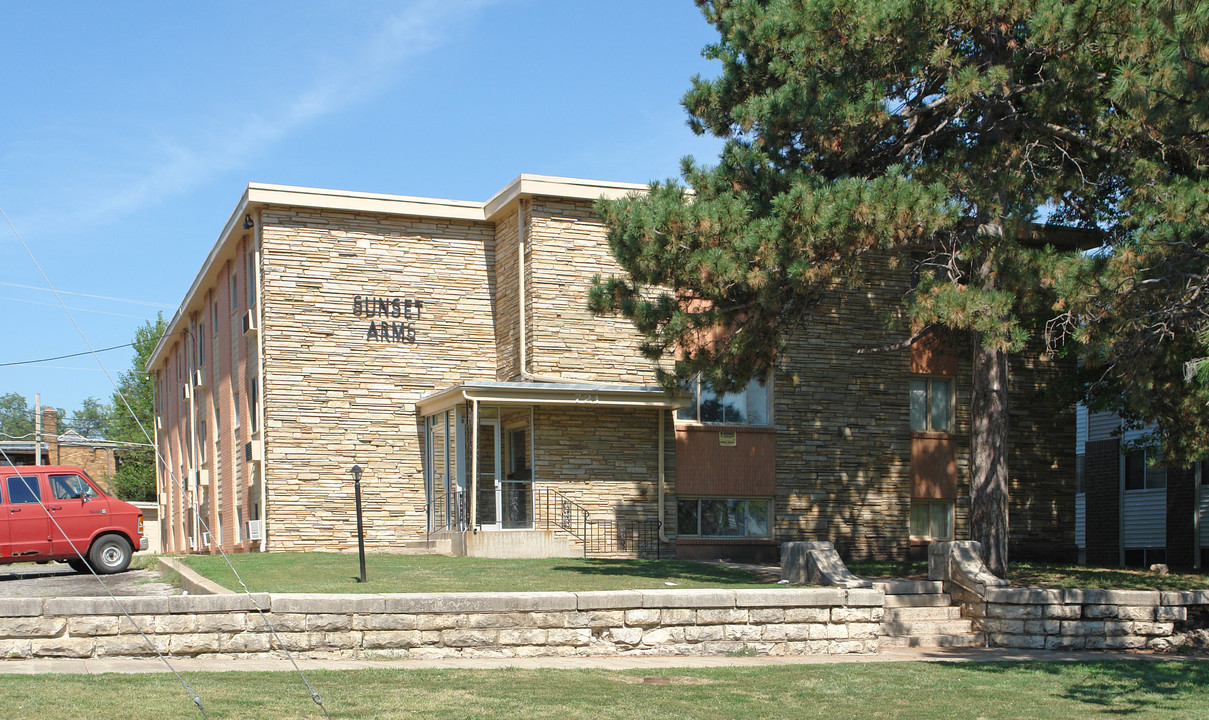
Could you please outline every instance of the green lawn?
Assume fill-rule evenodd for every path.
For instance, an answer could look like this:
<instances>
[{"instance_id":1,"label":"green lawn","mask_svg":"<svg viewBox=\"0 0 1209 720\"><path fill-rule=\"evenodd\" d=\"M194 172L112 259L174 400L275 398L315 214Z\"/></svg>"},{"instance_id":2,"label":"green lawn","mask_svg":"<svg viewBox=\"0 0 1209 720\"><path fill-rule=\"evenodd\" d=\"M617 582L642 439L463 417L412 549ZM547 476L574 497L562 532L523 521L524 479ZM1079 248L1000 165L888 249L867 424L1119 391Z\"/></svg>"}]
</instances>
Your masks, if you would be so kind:
<instances>
[{"instance_id":1,"label":"green lawn","mask_svg":"<svg viewBox=\"0 0 1209 720\"><path fill-rule=\"evenodd\" d=\"M1178 590L1209 589L1209 575L1203 573L1174 573L1162 575L1139 569L1106 568L1021 561L1009 563L1009 579L1014 587L1063 588L1092 588L1146 590ZM869 577L889 576L912 579L927 579L927 561L871 561L849 563L850 570L858 576Z\"/></svg>"},{"instance_id":2,"label":"green lawn","mask_svg":"<svg viewBox=\"0 0 1209 720\"><path fill-rule=\"evenodd\" d=\"M670 560L546 559L494 559L424 555L367 554L367 583L360 584L357 554L313 552L303 553L282 552L278 553L234 554L227 556L252 592L313 593L489 592L526 591L582 591L650 588L753 587L780 587L745 570L727 568L714 564ZM187 556L181 559L190 567L231 590L241 590L222 556Z\"/></svg>"},{"instance_id":3,"label":"green lawn","mask_svg":"<svg viewBox=\"0 0 1209 720\"><path fill-rule=\"evenodd\" d=\"M1209 707L1209 662L1136 660L1068 663L887 663L644 670L361 670L308 672L308 677L334 718L422 718L429 720L476 718L549 718L559 720L651 719L882 718L1004 719L1125 717L1203 720ZM202 717L173 675L94 675L4 676L0 686L0 717L52 720L72 718L195 718ZM210 718L323 718L295 673L188 674ZM666 679L666 684L643 682L646 677Z\"/></svg>"}]
</instances>

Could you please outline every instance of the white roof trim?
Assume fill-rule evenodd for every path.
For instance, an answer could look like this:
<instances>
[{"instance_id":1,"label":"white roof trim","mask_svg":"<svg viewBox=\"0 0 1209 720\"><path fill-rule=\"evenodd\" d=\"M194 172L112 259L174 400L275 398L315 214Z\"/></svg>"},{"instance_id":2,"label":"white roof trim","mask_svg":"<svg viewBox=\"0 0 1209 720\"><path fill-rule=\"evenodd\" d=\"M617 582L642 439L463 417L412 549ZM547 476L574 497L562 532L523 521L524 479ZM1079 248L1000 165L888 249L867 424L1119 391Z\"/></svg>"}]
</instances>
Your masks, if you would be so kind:
<instances>
[{"instance_id":1,"label":"white roof trim","mask_svg":"<svg viewBox=\"0 0 1209 720\"><path fill-rule=\"evenodd\" d=\"M429 394L419 399L416 404L417 414L422 417L446 410L471 400L492 404L548 405L554 404L675 409L691 405L691 395L684 393L669 395L662 387L629 386L577 383L466 382Z\"/></svg>"}]
</instances>

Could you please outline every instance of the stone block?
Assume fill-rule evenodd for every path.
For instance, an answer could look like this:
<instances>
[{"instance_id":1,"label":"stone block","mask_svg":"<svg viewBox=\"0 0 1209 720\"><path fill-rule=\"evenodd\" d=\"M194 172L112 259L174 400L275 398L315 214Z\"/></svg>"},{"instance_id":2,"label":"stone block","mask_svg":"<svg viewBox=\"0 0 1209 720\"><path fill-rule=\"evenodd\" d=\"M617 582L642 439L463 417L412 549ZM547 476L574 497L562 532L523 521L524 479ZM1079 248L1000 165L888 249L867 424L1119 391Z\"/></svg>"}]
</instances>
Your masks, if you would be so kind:
<instances>
[{"instance_id":1,"label":"stone block","mask_svg":"<svg viewBox=\"0 0 1209 720\"><path fill-rule=\"evenodd\" d=\"M270 606L273 613L337 614L368 613L377 613L386 612L386 601L383 595L357 594L315 594L275 593L271 595Z\"/></svg>"},{"instance_id":2,"label":"stone block","mask_svg":"<svg viewBox=\"0 0 1209 720\"><path fill-rule=\"evenodd\" d=\"M764 624L760 625L753 625L752 627L762 628L760 635L760 640L768 642L783 642L787 640L787 636L786 627L781 624ZM718 626L705 626L708 627L720 627ZM719 626L724 628L725 626Z\"/></svg>"},{"instance_id":3,"label":"stone block","mask_svg":"<svg viewBox=\"0 0 1209 720\"><path fill-rule=\"evenodd\" d=\"M661 617L660 624L664 626L683 625L690 625L696 623L696 611L688 608L669 608L661 610Z\"/></svg>"},{"instance_id":4,"label":"stone block","mask_svg":"<svg viewBox=\"0 0 1209 720\"><path fill-rule=\"evenodd\" d=\"M67 619L60 617L43 617L19 616L17 617L0 618L0 638L50 638L62 635L67 626Z\"/></svg>"},{"instance_id":5,"label":"stone block","mask_svg":"<svg viewBox=\"0 0 1209 720\"><path fill-rule=\"evenodd\" d=\"M875 608L869 607L834 607L830 609L830 621L836 623L863 622L872 622Z\"/></svg>"},{"instance_id":6,"label":"stone block","mask_svg":"<svg viewBox=\"0 0 1209 720\"><path fill-rule=\"evenodd\" d=\"M1209 590L1196 590L1192 591L1165 591L1161 593L1161 604L1166 605L1182 605L1186 606L1195 605L1209 605Z\"/></svg>"},{"instance_id":7,"label":"stone block","mask_svg":"<svg viewBox=\"0 0 1209 720\"><path fill-rule=\"evenodd\" d=\"M1170 622L1133 622L1132 633L1145 636L1166 636L1171 635L1174 631L1174 623Z\"/></svg>"},{"instance_id":8,"label":"stone block","mask_svg":"<svg viewBox=\"0 0 1209 720\"><path fill-rule=\"evenodd\" d=\"M121 636L108 636L97 638L95 652L96 657L133 656L151 656L168 653L171 644L169 637L161 636L149 636L145 638L139 635L125 635Z\"/></svg>"},{"instance_id":9,"label":"stone block","mask_svg":"<svg viewBox=\"0 0 1209 720\"><path fill-rule=\"evenodd\" d=\"M174 614L153 618L149 628L157 634L163 634L167 635L194 632L223 631L232 632L243 630L245 617L241 614L233 616L228 614L204 615L195 616ZM228 630L232 624L238 626ZM207 621L203 627L203 618Z\"/></svg>"},{"instance_id":10,"label":"stone block","mask_svg":"<svg viewBox=\"0 0 1209 720\"><path fill-rule=\"evenodd\" d=\"M1053 605L1043 605L1043 617L1064 620L1071 620L1080 619L1082 614L1082 606L1077 604L1053 604Z\"/></svg>"},{"instance_id":11,"label":"stone block","mask_svg":"<svg viewBox=\"0 0 1209 720\"><path fill-rule=\"evenodd\" d=\"M784 610L786 623L805 623L826 622L830 620L830 609L825 607L791 607Z\"/></svg>"},{"instance_id":12,"label":"stone block","mask_svg":"<svg viewBox=\"0 0 1209 720\"><path fill-rule=\"evenodd\" d=\"M576 593L577 607L579 611L598 610L634 609L643 607L643 597L638 591L593 591Z\"/></svg>"},{"instance_id":13,"label":"stone block","mask_svg":"<svg viewBox=\"0 0 1209 720\"><path fill-rule=\"evenodd\" d=\"M66 619L67 634L73 637L114 635L118 634L119 618L111 616L80 616ZM123 616L122 623L128 632L133 631L128 621ZM3 634L3 621L0 621L0 634ZM141 627L146 623L140 623Z\"/></svg>"},{"instance_id":14,"label":"stone block","mask_svg":"<svg viewBox=\"0 0 1209 720\"><path fill-rule=\"evenodd\" d=\"M31 657L31 640L0 640L0 659L22 659Z\"/></svg>"},{"instance_id":15,"label":"stone block","mask_svg":"<svg viewBox=\"0 0 1209 720\"><path fill-rule=\"evenodd\" d=\"M268 629L270 622L273 629L280 633L292 633L305 632L307 624L307 615L299 613L273 613L268 615L262 620L257 616L255 620L248 625L249 629L258 630L262 628Z\"/></svg>"},{"instance_id":16,"label":"stone block","mask_svg":"<svg viewBox=\"0 0 1209 720\"><path fill-rule=\"evenodd\" d=\"M747 609L704 609L697 611L696 618L696 623L700 625L721 624L746 624L749 620L749 614Z\"/></svg>"},{"instance_id":17,"label":"stone block","mask_svg":"<svg viewBox=\"0 0 1209 720\"><path fill-rule=\"evenodd\" d=\"M1098 636L1103 637L1105 633L1104 621L1100 620L1061 620L1060 633L1064 635L1072 636L1076 635L1089 636Z\"/></svg>"},{"instance_id":18,"label":"stone block","mask_svg":"<svg viewBox=\"0 0 1209 720\"><path fill-rule=\"evenodd\" d=\"M647 627L658 625L660 621L660 610L656 609L638 609L625 611L625 622L626 626Z\"/></svg>"},{"instance_id":19,"label":"stone block","mask_svg":"<svg viewBox=\"0 0 1209 720\"><path fill-rule=\"evenodd\" d=\"M605 635L609 640L621 645L634 646L640 644L643 634L641 627L619 627L617 628L611 628Z\"/></svg>"},{"instance_id":20,"label":"stone block","mask_svg":"<svg viewBox=\"0 0 1209 720\"><path fill-rule=\"evenodd\" d=\"M1025 588L987 587L985 599L988 603L1025 605L1040 604L1058 604L1063 602L1062 590L1033 589ZM988 607L988 613L993 612ZM1040 617L1039 613L1034 617Z\"/></svg>"},{"instance_id":21,"label":"stone block","mask_svg":"<svg viewBox=\"0 0 1209 720\"><path fill-rule=\"evenodd\" d=\"M1041 620L1027 620L1023 621L1023 632L1031 634L1056 635L1060 633L1061 627L1061 621L1058 619L1045 619Z\"/></svg>"},{"instance_id":22,"label":"stone block","mask_svg":"<svg viewBox=\"0 0 1209 720\"><path fill-rule=\"evenodd\" d=\"M1133 629L1133 623L1128 621L1114 620L1105 620L1103 624L1105 636L1122 636L1130 634Z\"/></svg>"},{"instance_id":23,"label":"stone block","mask_svg":"<svg viewBox=\"0 0 1209 720\"><path fill-rule=\"evenodd\" d=\"M416 615L416 625L418 630L440 630L455 629L459 627L464 627L466 622L466 615L462 614L443 614L421 613Z\"/></svg>"},{"instance_id":24,"label":"stone block","mask_svg":"<svg viewBox=\"0 0 1209 720\"><path fill-rule=\"evenodd\" d=\"M687 626L683 628L685 642L693 643L714 642L724 640L724 626L718 625L712 625L710 626Z\"/></svg>"},{"instance_id":25,"label":"stone block","mask_svg":"<svg viewBox=\"0 0 1209 720\"><path fill-rule=\"evenodd\" d=\"M763 636L763 627L758 625L735 624L721 626L723 630L723 638L726 640L735 640L751 642L756 642L761 640Z\"/></svg>"},{"instance_id":26,"label":"stone block","mask_svg":"<svg viewBox=\"0 0 1209 720\"><path fill-rule=\"evenodd\" d=\"M579 608L576 594L567 592L547 592L537 593L518 592L514 593L426 593L383 595L386 612L419 613L455 613L572 611Z\"/></svg>"},{"instance_id":27,"label":"stone block","mask_svg":"<svg viewBox=\"0 0 1209 720\"><path fill-rule=\"evenodd\" d=\"M314 633L319 642L315 649L338 650L343 650L357 648L361 646L362 640L362 633L353 631L345 631L341 632L330 632Z\"/></svg>"},{"instance_id":28,"label":"stone block","mask_svg":"<svg viewBox=\"0 0 1209 720\"><path fill-rule=\"evenodd\" d=\"M471 628L508 628L531 627L535 625L533 621L533 613L511 612L507 613L466 613L464 627Z\"/></svg>"},{"instance_id":29,"label":"stone block","mask_svg":"<svg viewBox=\"0 0 1209 720\"><path fill-rule=\"evenodd\" d=\"M1086 638L1082 636L1051 635L1045 638L1045 650L1065 651L1068 650L1072 651L1083 650L1086 646Z\"/></svg>"},{"instance_id":30,"label":"stone block","mask_svg":"<svg viewBox=\"0 0 1209 720\"><path fill-rule=\"evenodd\" d=\"M579 628L586 627L590 628L617 627L625 624L625 612L620 610L599 610L601 611L577 612L568 613L561 617L554 614L536 614L534 627L566 627ZM553 624L553 620L561 620L558 624ZM673 611L661 611L661 617L665 613ZM692 610L684 612L692 613Z\"/></svg>"},{"instance_id":31,"label":"stone block","mask_svg":"<svg viewBox=\"0 0 1209 720\"><path fill-rule=\"evenodd\" d=\"M1129 605L1148 606L1159 605L1161 595L1158 591L1117 590L1112 589L1070 589L1063 591L1066 603L1082 603L1086 605Z\"/></svg>"},{"instance_id":32,"label":"stone block","mask_svg":"<svg viewBox=\"0 0 1209 720\"><path fill-rule=\"evenodd\" d=\"M874 639L879 637L881 633L881 627L880 623L874 622L866 623L857 622L848 624L848 637L854 639Z\"/></svg>"},{"instance_id":33,"label":"stone block","mask_svg":"<svg viewBox=\"0 0 1209 720\"><path fill-rule=\"evenodd\" d=\"M1118 635L1106 637L1104 645L1105 649L1136 649L1145 648L1148 638L1134 635Z\"/></svg>"},{"instance_id":34,"label":"stone block","mask_svg":"<svg viewBox=\"0 0 1209 720\"><path fill-rule=\"evenodd\" d=\"M169 651L174 655L180 655L191 656L208 653L220 652L219 633L190 633L188 634L174 635L169 637Z\"/></svg>"},{"instance_id":35,"label":"stone block","mask_svg":"<svg viewBox=\"0 0 1209 720\"><path fill-rule=\"evenodd\" d=\"M552 646L582 646L587 645L591 642L592 634L590 630L582 628L552 628L547 631L547 643Z\"/></svg>"},{"instance_id":36,"label":"stone block","mask_svg":"<svg viewBox=\"0 0 1209 720\"><path fill-rule=\"evenodd\" d=\"M30 641L30 657L38 657L88 658L93 655L96 642L95 638L55 638L53 639L34 639Z\"/></svg>"},{"instance_id":37,"label":"stone block","mask_svg":"<svg viewBox=\"0 0 1209 720\"><path fill-rule=\"evenodd\" d=\"M339 632L349 631L351 628L351 616L344 614L308 614L306 621L306 631Z\"/></svg>"},{"instance_id":38,"label":"stone block","mask_svg":"<svg viewBox=\"0 0 1209 720\"><path fill-rule=\"evenodd\" d=\"M0 619L12 617L23 617L40 616L43 612L43 599L39 598L0 598Z\"/></svg>"},{"instance_id":39,"label":"stone block","mask_svg":"<svg viewBox=\"0 0 1209 720\"><path fill-rule=\"evenodd\" d=\"M980 622L980 626L983 631L988 633L1003 634L1025 634L1025 620L1020 620L993 618L985 618Z\"/></svg>"},{"instance_id":40,"label":"stone block","mask_svg":"<svg viewBox=\"0 0 1209 720\"><path fill-rule=\"evenodd\" d=\"M123 610L130 614L165 614L169 612L169 596L128 596L121 598L120 604L110 597L70 597L48 598L44 600L45 616L118 615L123 615Z\"/></svg>"},{"instance_id":41,"label":"stone block","mask_svg":"<svg viewBox=\"0 0 1209 720\"><path fill-rule=\"evenodd\" d=\"M351 628L355 630L417 630L417 618L416 614L394 613L381 613L379 614L359 614L352 616Z\"/></svg>"},{"instance_id":42,"label":"stone block","mask_svg":"<svg viewBox=\"0 0 1209 720\"><path fill-rule=\"evenodd\" d=\"M469 647L483 648L498 645L498 631L492 630L482 630L452 629L441 631L441 641L445 646L462 648Z\"/></svg>"},{"instance_id":43,"label":"stone block","mask_svg":"<svg viewBox=\"0 0 1209 720\"><path fill-rule=\"evenodd\" d=\"M1161 606L1117 606L1118 610L1117 617L1122 620L1145 621L1153 621L1156 617L1156 610Z\"/></svg>"},{"instance_id":44,"label":"stone block","mask_svg":"<svg viewBox=\"0 0 1209 720\"><path fill-rule=\"evenodd\" d=\"M750 622L765 624L781 623L785 621L785 610L781 608L753 608L749 610Z\"/></svg>"},{"instance_id":45,"label":"stone block","mask_svg":"<svg viewBox=\"0 0 1209 720\"><path fill-rule=\"evenodd\" d=\"M499 641L501 645L510 646L522 645L533 646L538 646L547 644L547 631L542 629L525 628L521 629L504 629L499 632Z\"/></svg>"},{"instance_id":46,"label":"stone block","mask_svg":"<svg viewBox=\"0 0 1209 720\"><path fill-rule=\"evenodd\" d=\"M698 589L677 590L673 589L638 590L642 597L644 608L734 608L736 604L736 591L732 590Z\"/></svg>"},{"instance_id":47,"label":"stone block","mask_svg":"<svg viewBox=\"0 0 1209 720\"><path fill-rule=\"evenodd\" d=\"M1014 619L1038 619L1042 617L1045 605L1041 604L1011 604L987 603L987 618Z\"/></svg>"},{"instance_id":48,"label":"stone block","mask_svg":"<svg viewBox=\"0 0 1209 720\"><path fill-rule=\"evenodd\" d=\"M845 603L850 606L873 606L880 607L884 606L885 600L885 594L882 590L874 589L850 589L846 591Z\"/></svg>"},{"instance_id":49,"label":"stone block","mask_svg":"<svg viewBox=\"0 0 1209 720\"><path fill-rule=\"evenodd\" d=\"M1035 635L1023 635L1003 633L988 633L987 638L988 643L994 647L1028 649L1044 649L1046 641L1046 637Z\"/></svg>"},{"instance_id":50,"label":"stone block","mask_svg":"<svg viewBox=\"0 0 1209 720\"><path fill-rule=\"evenodd\" d=\"M243 611L256 612L257 608L266 613L271 610L271 599L268 593L241 594L189 595L169 596L169 613L184 614L225 613Z\"/></svg>"},{"instance_id":51,"label":"stone block","mask_svg":"<svg viewBox=\"0 0 1209 720\"><path fill-rule=\"evenodd\" d=\"M793 642L807 641L811 639L812 628L823 625L820 623L787 623L784 626L786 640ZM816 634L823 632L819 631Z\"/></svg>"},{"instance_id":52,"label":"stone block","mask_svg":"<svg viewBox=\"0 0 1209 720\"><path fill-rule=\"evenodd\" d=\"M1118 606L1114 605L1103 605L1087 604L1083 606L1083 617L1087 619L1116 619L1118 616Z\"/></svg>"},{"instance_id":53,"label":"stone block","mask_svg":"<svg viewBox=\"0 0 1209 720\"><path fill-rule=\"evenodd\" d=\"M1180 606L1165 606L1156 607L1155 620L1163 622L1183 622L1187 620L1187 608Z\"/></svg>"},{"instance_id":54,"label":"stone block","mask_svg":"<svg viewBox=\"0 0 1209 720\"><path fill-rule=\"evenodd\" d=\"M848 626L843 624L814 624L810 626L810 640L833 639L846 639L849 637Z\"/></svg>"},{"instance_id":55,"label":"stone block","mask_svg":"<svg viewBox=\"0 0 1209 720\"><path fill-rule=\"evenodd\" d=\"M239 632L241 633L219 633L219 642L220 652L227 653L265 653L269 651L270 644L268 635L263 633Z\"/></svg>"},{"instance_id":56,"label":"stone block","mask_svg":"<svg viewBox=\"0 0 1209 720\"><path fill-rule=\"evenodd\" d=\"M422 641L421 632L417 630L367 630L362 632L362 646L366 649L407 649L419 646Z\"/></svg>"}]
</instances>

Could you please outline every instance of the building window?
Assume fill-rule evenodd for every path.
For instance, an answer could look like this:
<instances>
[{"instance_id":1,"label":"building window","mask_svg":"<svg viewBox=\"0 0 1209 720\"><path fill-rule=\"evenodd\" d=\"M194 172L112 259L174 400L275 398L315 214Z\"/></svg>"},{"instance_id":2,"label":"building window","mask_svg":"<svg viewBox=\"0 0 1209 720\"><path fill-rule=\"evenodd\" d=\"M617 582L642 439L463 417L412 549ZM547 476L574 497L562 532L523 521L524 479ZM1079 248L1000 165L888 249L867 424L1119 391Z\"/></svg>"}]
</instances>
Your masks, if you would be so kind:
<instances>
[{"instance_id":1,"label":"building window","mask_svg":"<svg viewBox=\"0 0 1209 720\"><path fill-rule=\"evenodd\" d=\"M1154 452L1138 451L1125 454L1125 490L1137 490L1165 488L1167 483L1167 469Z\"/></svg>"},{"instance_id":2,"label":"building window","mask_svg":"<svg viewBox=\"0 0 1209 720\"><path fill-rule=\"evenodd\" d=\"M219 317L217 299L212 302L212 331L217 336L219 327L218 319Z\"/></svg>"},{"instance_id":3,"label":"building window","mask_svg":"<svg viewBox=\"0 0 1209 720\"><path fill-rule=\"evenodd\" d=\"M230 310L231 314L236 313L238 306L238 294L237 274L232 268L229 278L229 294Z\"/></svg>"},{"instance_id":4,"label":"building window","mask_svg":"<svg viewBox=\"0 0 1209 720\"><path fill-rule=\"evenodd\" d=\"M233 401L232 405L233 411L233 428L238 429L241 425L240 402L240 393L233 389ZM232 381L232 385L234 385L234 381Z\"/></svg>"},{"instance_id":5,"label":"building window","mask_svg":"<svg viewBox=\"0 0 1209 720\"><path fill-rule=\"evenodd\" d=\"M198 325L198 333L196 338L197 350L197 364L199 368L204 367L205 363L204 345L205 327L204 329L204 322Z\"/></svg>"},{"instance_id":6,"label":"building window","mask_svg":"<svg viewBox=\"0 0 1209 720\"><path fill-rule=\"evenodd\" d=\"M951 379L917 377L910 380L910 423L912 432L951 432L953 428L954 403L953 398L953 383Z\"/></svg>"},{"instance_id":7,"label":"building window","mask_svg":"<svg viewBox=\"0 0 1209 720\"><path fill-rule=\"evenodd\" d=\"M207 424L205 420L200 420L198 427L198 443L199 463L205 463L207 460Z\"/></svg>"},{"instance_id":8,"label":"building window","mask_svg":"<svg viewBox=\"0 0 1209 720\"><path fill-rule=\"evenodd\" d=\"M770 536L770 500L763 498L680 498L677 502L677 535L681 537L736 537L765 538Z\"/></svg>"},{"instance_id":9,"label":"building window","mask_svg":"<svg viewBox=\"0 0 1209 720\"><path fill-rule=\"evenodd\" d=\"M910 534L912 540L948 540L953 538L953 524L954 502L950 500L933 501L913 499L911 503L910 520Z\"/></svg>"},{"instance_id":10,"label":"building window","mask_svg":"<svg viewBox=\"0 0 1209 720\"><path fill-rule=\"evenodd\" d=\"M255 265L255 253L250 249L245 253L246 261L247 295L247 305L250 308L255 306L255 277L254 273Z\"/></svg>"},{"instance_id":11,"label":"building window","mask_svg":"<svg viewBox=\"0 0 1209 720\"><path fill-rule=\"evenodd\" d=\"M255 377L248 377L248 384L249 415L252 433L258 431L258 379Z\"/></svg>"},{"instance_id":12,"label":"building window","mask_svg":"<svg viewBox=\"0 0 1209 720\"><path fill-rule=\"evenodd\" d=\"M755 379L751 380L745 389L735 392L718 394L708 383L697 377L692 384L694 398L692 406L678 410L676 416L677 420L714 424L765 425L770 424L770 412L769 389L767 385Z\"/></svg>"}]
</instances>

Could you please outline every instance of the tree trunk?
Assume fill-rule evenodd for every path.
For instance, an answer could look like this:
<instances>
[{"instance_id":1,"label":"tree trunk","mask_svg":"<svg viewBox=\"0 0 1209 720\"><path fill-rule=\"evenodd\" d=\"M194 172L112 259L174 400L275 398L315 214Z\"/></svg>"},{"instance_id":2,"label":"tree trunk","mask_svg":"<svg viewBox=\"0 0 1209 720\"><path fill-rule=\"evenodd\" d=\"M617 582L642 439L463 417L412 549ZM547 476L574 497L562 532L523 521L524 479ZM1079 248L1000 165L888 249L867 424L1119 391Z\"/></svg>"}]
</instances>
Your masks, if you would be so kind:
<instances>
[{"instance_id":1,"label":"tree trunk","mask_svg":"<svg viewBox=\"0 0 1209 720\"><path fill-rule=\"evenodd\" d=\"M981 334L973 333L973 388L970 411L971 421L970 454L970 509L969 522L971 539L981 543L982 558L989 570L999 577L1006 577L1008 545L1008 463L1007 459L1008 411L1008 373L1007 354L1004 350L984 348Z\"/></svg>"}]
</instances>

